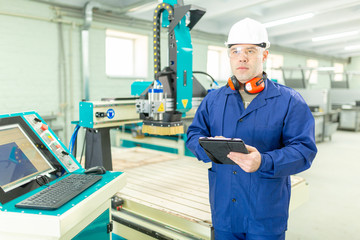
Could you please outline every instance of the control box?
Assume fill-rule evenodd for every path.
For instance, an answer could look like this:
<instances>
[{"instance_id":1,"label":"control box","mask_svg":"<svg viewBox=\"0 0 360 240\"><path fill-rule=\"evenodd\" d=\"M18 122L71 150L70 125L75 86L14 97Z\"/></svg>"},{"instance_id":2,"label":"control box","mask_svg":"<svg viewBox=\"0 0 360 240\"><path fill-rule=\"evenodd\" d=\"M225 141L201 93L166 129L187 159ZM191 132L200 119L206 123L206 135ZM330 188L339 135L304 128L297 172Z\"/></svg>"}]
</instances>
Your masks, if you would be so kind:
<instances>
[{"instance_id":1,"label":"control box","mask_svg":"<svg viewBox=\"0 0 360 240\"><path fill-rule=\"evenodd\" d=\"M139 116L136 112L135 105L135 99L127 100L105 101L83 101L79 103L79 125L86 128L98 128L113 127L118 126L122 123L132 122L139 121Z\"/></svg>"},{"instance_id":2,"label":"control box","mask_svg":"<svg viewBox=\"0 0 360 240\"><path fill-rule=\"evenodd\" d=\"M65 167L68 172L73 172L80 169L81 167L71 154L69 154L69 150L64 146L61 143L60 139L57 138L47 124L43 121L39 115L34 113L32 114L24 114L23 116L26 121L35 131L43 141L44 145L54 153L58 160Z\"/></svg>"}]
</instances>

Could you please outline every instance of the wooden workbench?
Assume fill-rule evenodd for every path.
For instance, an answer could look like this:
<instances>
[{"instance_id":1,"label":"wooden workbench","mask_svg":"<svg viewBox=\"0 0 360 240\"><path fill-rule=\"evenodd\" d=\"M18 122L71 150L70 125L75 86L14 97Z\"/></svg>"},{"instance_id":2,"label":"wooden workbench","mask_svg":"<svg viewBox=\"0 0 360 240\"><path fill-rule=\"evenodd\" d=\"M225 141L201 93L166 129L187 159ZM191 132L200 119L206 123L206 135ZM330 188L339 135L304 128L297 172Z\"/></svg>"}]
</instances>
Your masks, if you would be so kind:
<instances>
[{"instance_id":1,"label":"wooden workbench","mask_svg":"<svg viewBox=\"0 0 360 240\"><path fill-rule=\"evenodd\" d=\"M196 236L205 237L209 234L209 230L211 226L211 216L208 193L208 170L211 166L211 163L204 163L192 157L189 157L136 147L124 149L117 148L112 150L113 162L113 169L116 171L124 171L127 175L127 184L118 195L125 200L124 208L130 211L139 212L152 220L162 222L185 231L189 231ZM307 186L304 179L296 176L291 176L292 192L292 198L291 209L295 208L307 200ZM192 223L198 226L191 226Z\"/></svg>"}]
</instances>

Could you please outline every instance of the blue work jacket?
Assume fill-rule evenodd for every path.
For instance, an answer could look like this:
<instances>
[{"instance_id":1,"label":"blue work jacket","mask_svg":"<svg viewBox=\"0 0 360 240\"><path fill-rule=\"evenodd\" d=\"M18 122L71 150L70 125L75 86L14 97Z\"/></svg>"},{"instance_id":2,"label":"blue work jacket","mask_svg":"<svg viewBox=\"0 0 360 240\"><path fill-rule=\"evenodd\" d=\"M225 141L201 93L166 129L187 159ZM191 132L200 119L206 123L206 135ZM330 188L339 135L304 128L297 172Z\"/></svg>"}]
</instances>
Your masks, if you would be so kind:
<instances>
[{"instance_id":1,"label":"blue work jacket","mask_svg":"<svg viewBox=\"0 0 360 240\"><path fill-rule=\"evenodd\" d=\"M258 234L282 234L287 228L288 213L291 187L290 175L304 171L310 167L317 151L314 134L314 119L309 108L299 93L290 88L273 82L267 79L264 88L245 110L239 92L225 86L208 94L201 103L187 132L188 139L186 145L198 159L208 163L210 160L198 142L199 137L208 136L222 136L230 138L242 138L247 145L255 147L261 154L261 164L259 169L252 173L246 173L237 165L229 165L212 163L212 168L208 169L209 185L209 197L212 215L212 223L214 228L222 231Z\"/></svg>"}]
</instances>

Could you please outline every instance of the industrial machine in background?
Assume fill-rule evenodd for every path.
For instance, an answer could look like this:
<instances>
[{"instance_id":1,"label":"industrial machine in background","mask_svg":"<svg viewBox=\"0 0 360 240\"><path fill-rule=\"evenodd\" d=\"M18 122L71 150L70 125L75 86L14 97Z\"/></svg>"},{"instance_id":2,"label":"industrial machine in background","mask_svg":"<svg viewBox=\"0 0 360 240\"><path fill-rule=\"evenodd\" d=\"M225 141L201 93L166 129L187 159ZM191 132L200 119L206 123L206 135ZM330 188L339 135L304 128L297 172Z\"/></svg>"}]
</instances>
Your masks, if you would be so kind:
<instances>
[{"instance_id":1,"label":"industrial machine in background","mask_svg":"<svg viewBox=\"0 0 360 240\"><path fill-rule=\"evenodd\" d=\"M86 128L85 168L100 165L111 171L112 163L110 137L109 129L129 123L135 123L143 119L142 133L157 135L175 135L184 133L184 125L182 120L191 109L190 118L194 115L195 111L208 91L196 79L193 74L196 73L209 74L201 72L193 72L193 50L191 40L190 31L205 13L203 9L190 5L184 5L183 0L167 0L157 5L154 11L153 25L154 61L154 81L147 85L138 98L126 99L107 99L98 102L84 101L79 103L79 122L75 122L81 127ZM161 27L168 27L168 53L169 65L161 70L160 45L160 37ZM139 90L134 88L144 89L145 82L135 82L132 88L132 93ZM214 89L218 84L213 80ZM134 107L131 113L131 101Z\"/></svg>"},{"instance_id":2,"label":"industrial machine in background","mask_svg":"<svg viewBox=\"0 0 360 240\"><path fill-rule=\"evenodd\" d=\"M183 126L181 119L194 105L193 98L202 98L208 93L205 89L196 79L193 75L193 50L191 40L190 31L205 13L205 10L191 5L184 5L183 0L165 0L158 5L154 11L153 24L154 69L154 81L140 96L136 103L136 109L143 121L142 133L161 135L172 135L184 133ZM161 28L160 23L162 19L162 27L168 27L168 53L169 65L161 70L160 47L160 36Z\"/></svg>"},{"instance_id":3,"label":"industrial machine in background","mask_svg":"<svg viewBox=\"0 0 360 240\"><path fill-rule=\"evenodd\" d=\"M125 185L125 175L121 172L106 172L101 175L86 175L84 169L50 128L46 122L35 112L20 113L0 116L0 239L73 239L77 240L86 239L111 239L111 231L112 227L110 209L112 196ZM55 187L59 185L68 192L59 195L60 190ZM71 183L69 179L75 179L79 180ZM54 198L49 196L59 194ZM85 182L92 181L92 185ZM49 202L47 198L53 198ZM54 192L55 188L59 193ZM75 197L74 192L78 192ZM43 198L44 194L48 197ZM83 188L86 184L87 188Z\"/></svg>"},{"instance_id":4,"label":"industrial machine in background","mask_svg":"<svg viewBox=\"0 0 360 240\"><path fill-rule=\"evenodd\" d=\"M146 82L135 82L132 88L132 93L145 88L136 98L128 99L106 99L98 102L84 101L79 103L79 119L78 126L86 128L85 168L100 165L111 171L112 163L110 137L109 128L118 127L127 123L135 123L144 120L141 128L142 134L165 135L184 134L184 125L181 119L186 117L186 113L190 113L190 117L194 116L195 111L208 91L194 78L194 73L209 74L201 72L193 72L193 50L191 40L190 31L205 13L203 9L190 5L184 5L182 0L167 0L157 5L154 11L153 25L154 61L154 76L155 80L146 86ZM160 37L161 27L168 27L168 53L169 65L161 70L160 45ZM214 89L218 84L212 78L213 85ZM134 106L133 113L130 104Z\"/></svg>"},{"instance_id":5,"label":"industrial machine in background","mask_svg":"<svg viewBox=\"0 0 360 240\"><path fill-rule=\"evenodd\" d=\"M123 98L121 99L102 99L102 101L83 101L79 103L79 121L73 123L78 125L75 129L82 127L86 129L85 136L85 141L83 147L85 150L85 168L88 168L96 166L103 166L108 170L112 170L112 159L111 152L110 131L111 128L118 127L122 124L138 122L139 120L134 107L136 98ZM76 155L76 141L77 135L75 130L70 145L74 145L74 155ZM82 157L81 153L80 160Z\"/></svg>"},{"instance_id":6,"label":"industrial machine in background","mask_svg":"<svg viewBox=\"0 0 360 240\"><path fill-rule=\"evenodd\" d=\"M331 104L332 109L339 112L339 129L344 130L356 131L360 131L360 91L356 89L331 89L329 93L329 97Z\"/></svg>"},{"instance_id":7,"label":"industrial machine in background","mask_svg":"<svg viewBox=\"0 0 360 240\"><path fill-rule=\"evenodd\" d=\"M333 134L337 129L344 130L360 131L360 92L356 89L351 89L351 81L354 76L360 75L360 72L354 71L334 72L333 67L325 67L317 68L303 67L284 67L274 69L276 70L282 70L285 85L293 88L301 94L309 106L315 119L315 136L316 142L322 142L326 139L331 140ZM319 74L326 74L329 78L329 85L330 89L312 89L309 81L313 71ZM341 79L336 80L335 77L340 75Z\"/></svg>"}]
</instances>

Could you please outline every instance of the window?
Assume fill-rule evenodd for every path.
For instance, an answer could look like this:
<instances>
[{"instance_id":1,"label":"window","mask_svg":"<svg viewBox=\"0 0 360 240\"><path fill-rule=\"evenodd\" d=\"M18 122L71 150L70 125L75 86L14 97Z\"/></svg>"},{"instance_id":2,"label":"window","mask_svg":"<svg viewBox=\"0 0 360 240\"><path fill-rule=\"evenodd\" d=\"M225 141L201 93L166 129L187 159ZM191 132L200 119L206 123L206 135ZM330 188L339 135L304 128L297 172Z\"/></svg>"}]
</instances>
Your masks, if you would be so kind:
<instances>
[{"instance_id":1,"label":"window","mask_svg":"<svg viewBox=\"0 0 360 240\"><path fill-rule=\"evenodd\" d=\"M343 79L344 65L340 63L334 63L334 69L335 67L334 73L335 73L334 77L334 81L342 81Z\"/></svg>"},{"instance_id":2,"label":"window","mask_svg":"<svg viewBox=\"0 0 360 240\"><path fill-rule=\"evenodd\" d=\"M211 75L215 80L219 80L226 81L231 75L231 71L230 66L229 59L227 55L227 48L223 47L213 46L208 46L207 61L207 73Z\"/></svg>"},{"instance_id":3,"label":"window","mask_svg":"<svg viewBox=\"0 0 360 240\"><path fill-rule=\"evenodd\" d=\"M311 68L315 68L311 71L310 79L309 77L309 83L312 84L317 84L318 80L318 72L317 70L319 66L319 64L318 60L312 59L308 59L306 63L307 67Z\"/></svg>"},{"instance_id":4,"label":"window","mask_svg":"<svg viewBox=\"0 0 360 240\"><path fill-rule=\"evenodd\" d=\"M144 35L140 35L128 33L112 30L106 30L106 75L110 77L135 77L146 78L148 74L148 37Z\"/></svg>"},{"instance_id":5,"label":"window","mask_svg":"<svg viewBox=\"0 0 360 240\"><path fill-rule=\"evenodd\" d=\"M266 73L268 74L268 78L276 81L283 84L284 83L282 70L278 68L284 67L283 66L284 59L282 55L272 54L268 54L268 57L266 63Z\"/></svg>"}]
</instances>

